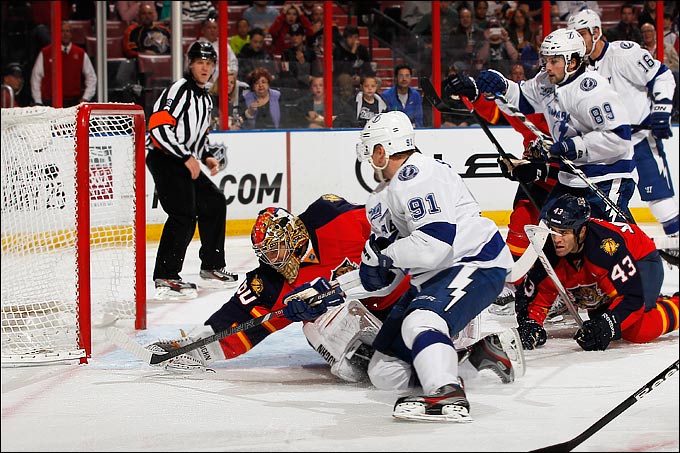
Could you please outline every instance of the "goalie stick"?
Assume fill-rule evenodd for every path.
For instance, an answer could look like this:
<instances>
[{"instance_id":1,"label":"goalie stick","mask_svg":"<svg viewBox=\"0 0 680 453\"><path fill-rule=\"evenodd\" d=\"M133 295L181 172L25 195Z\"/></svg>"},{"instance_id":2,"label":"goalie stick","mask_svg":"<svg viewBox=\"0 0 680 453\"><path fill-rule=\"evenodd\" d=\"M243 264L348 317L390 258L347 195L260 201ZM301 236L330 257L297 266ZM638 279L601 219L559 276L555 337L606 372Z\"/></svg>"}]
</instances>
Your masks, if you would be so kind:
<instances>
[{"instance_id":1,"label":"goalie stick","mask_svg":"<svg viewBox=\"0 0 680 453\"><path fill-rule=\"evenodd\" d=\"M138 358L151 365L155 365L226 337L240 332L248 330L272 319L283 317L283 308L259 317L254 318L227 329L172 350L161 354L152 352L136 341L128 336L125 332L115 327L109 327L106 331L107 338L114 344ZM338 285L336 281L331 281L332 288L324 292L315 294L303 299L308 305L312 306L317 304L327 297L336 294L340 294L344 296L344 291L342 287ZM349 289L359 285L361 280L357 279L356 281L352 281L345 285L345 289ZM306 294L306 290L295 295L297 296Z\"/></svg>"},{"instance_id":2,"label":"goalie stick","mask_svg":"<svg viewBox=\"0 0 680 453\"><path fill-rule=\"evenodd\" d=\"M503 159L508 162L509 166L514 169L515 165L512 163L511 158L504 150L490 130L485 119L481 117L472 104L466 97L461 96L461 99L468 109L467 113L473 115L489 139L495 146L498 152ZM447 106L446 104L437 93L430 79L424 77L420 79L420 85L425 98L433 107L441 112L448 113L452 111L458 112L458 109L453 109ZM541 208L532 195L527 185L523 181L518 181L522 189L532 204L540 211Z\"/></svg>"},{"instance_id":3,"label":"goalie stick","mask_svg":"<svg viewBox=\"0 0 680 453\"><path fill-rule=\"evenodd\" d=\"M680 361L676 361L617 406L580 434L572 439L568 441L533 450L530 452L558 452L571 451L605 426L615 418L650 392L678 371Z\"/></svg>"},{"instance_id":4,"label":"goalie stick","mask_svg":"<svg viewBox=\"0 0 680 453\"><path fill-rule=\"evenodd\" d=\"M583 327L583 321L572 301L570 296L560 281L545 254L543 250L543 245L548 235L553 234L558 234L543 226L531 225L525 225L524 229L530 242L543 266L548 276L555 286L560 296L563 300L569 312L577 323L579 327Z\"/></svg>"}]
</instances>

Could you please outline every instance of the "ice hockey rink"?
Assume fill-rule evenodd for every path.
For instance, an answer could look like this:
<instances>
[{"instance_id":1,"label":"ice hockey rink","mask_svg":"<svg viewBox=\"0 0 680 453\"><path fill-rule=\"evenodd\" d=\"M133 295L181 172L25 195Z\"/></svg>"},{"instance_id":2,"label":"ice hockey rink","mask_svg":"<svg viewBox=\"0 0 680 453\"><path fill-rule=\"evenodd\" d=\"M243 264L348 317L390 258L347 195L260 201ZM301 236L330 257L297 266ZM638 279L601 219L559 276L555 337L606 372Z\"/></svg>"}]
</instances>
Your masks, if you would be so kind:
<instances>
[{"instance_id":1,"label":"ice hockey rink","mask_svg":"<svg viewBox=\"0 0 680 453\"><path fill-rule=\"evenodd\" d=\"M298 323L276 333L242 357L213 364L214 372L189 376L173 375L149 366L106 342L103 328L94 329L94 352L89 364L52 365L2 369L2 451L446 451L526 451L569 440L577 436L678 359L678 331L643 346L617 341L605 352L585 352L571 339L575 326L548 326L549 340L545 346L526 353L527 373L506 386L487 370L465 380L473 420L472 424L403 422L390 417L398 393L377 390L369 384L345 384L331 375L323 359L308 346ZM580 445L573 451L679 451L679 381L676 373ZM224 291L201 289L197 300L178 302L148 300L148 330L136 332L123 321L117 324L144 345L161 338L176 337L180 328L188 330L201 323L233 294L234 289ZM228 267L242 275L257 265L247 237L227 237ZM191 243L182 275L185 280L199 282L198 241ZM679 286L677 268L667 268L663 291L671 295ZM151 275L157 244L147 245L147 274ZM147 294L154 295L150 275ZM659 233L654 227L644 226L649 231Z\"/></svg>"}]
</instances>

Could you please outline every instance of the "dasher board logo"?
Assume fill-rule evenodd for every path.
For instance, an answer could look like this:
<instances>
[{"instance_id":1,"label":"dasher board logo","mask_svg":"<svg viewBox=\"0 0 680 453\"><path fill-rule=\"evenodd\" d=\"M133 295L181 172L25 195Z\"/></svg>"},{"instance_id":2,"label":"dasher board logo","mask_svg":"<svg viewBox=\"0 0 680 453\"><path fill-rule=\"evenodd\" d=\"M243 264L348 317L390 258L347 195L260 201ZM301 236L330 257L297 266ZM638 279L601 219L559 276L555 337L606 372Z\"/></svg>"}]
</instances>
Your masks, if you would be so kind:
<instances>
[{"instance_id":1,"label":"dasher board logo","mask_svg":"<svg viewBox=\"0 0 680 453\"><path fill-rule=\"evenodd\" d=\"M107 145L101 146L90 146L90 201L94 204L112 204L114 196L114 185L112 155L112 147Z\"/></svg>"}]
</instances>

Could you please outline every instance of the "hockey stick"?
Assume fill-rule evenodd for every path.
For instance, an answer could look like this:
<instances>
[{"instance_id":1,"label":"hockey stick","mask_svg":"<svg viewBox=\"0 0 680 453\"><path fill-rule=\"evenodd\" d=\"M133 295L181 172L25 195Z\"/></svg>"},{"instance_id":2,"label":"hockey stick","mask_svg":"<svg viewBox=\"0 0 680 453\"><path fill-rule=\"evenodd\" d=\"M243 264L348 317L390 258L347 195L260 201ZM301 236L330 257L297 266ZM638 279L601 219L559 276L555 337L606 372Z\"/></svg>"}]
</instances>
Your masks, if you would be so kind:
<instances>
[{"instance_id":1,"label":"hockey stick","mask_svg":"<svg viewBox=\"0 0 680 453\"><path fill-rule=\"evenodd\" d=\"M419 82L423 93L423 97L437 110L442 113L452 113L473 116L471 111L464 109L459 109L453 108L446 104L437 93L429 78L420 78Z\"/></svg>"},{"instance_id":2,"label":"hockey stick","mask_svg":"<svg viewBox=\"0 0 680 453\"><path fill-rule=\"evenodd\" d=\"M489 139L495 146L498 152L503 159L509 163L510 167L515 168L510 156L506 153L500 144L493 135L490 130L485 119L480 116L470 101L465 97L461 95L461 99L468 109L467 113L474 116ZM437 93L431 81L427 78L420 78L420 85L426 100L432 104L434 108L443 112L448 112L448 110L443 110L440 108L446 108L450 109L442 100ZM521 187L532 204L540 211L541 207L532 196L530 190L524 182L518 181Z\"/></svg>"},{"instance_id":3,"label":"hockey stick","mask_svg":"<svg viewBox=\"0 0 680 453\"><path fill-rule=\"evenodd\" d=\"M138 358L151 365L157 364L199 348L207 344L214 342L231 335L248 330L272 319L283 317L283 308L259 317L254 318L227 329L172 350L161 354L155 353L147 349L142 345L131 338L121 330L115 327L109 327L106 332L107 338L113 343ZM344 289L334 281L331 281L332 288L324 292L315 294L303 300L309 305L312 306L317 304L327 297L337 294L344 295ZM360 279L345 286L349 289L360 284ZM300 293L304 295L304 291Z\"/></svg>"},{"instance_id":4,"label":"hockey stick","mask_svg":"<svg viewBox=\"0 0 680 453\"><path fill-rule=\"evenodd\" d=\"M580 179L603 200L606 205L614 212L629 223L634 223L633 219L624 213L619 206L615 204L612 200L584 174L582 170L578 169L573 162L565 157L560 155L562 162ZM496 96L495 101L500 108L505 107L511 114L519 119L529 129L538 136L545 151L549 153L549 144L553 144L553 139L549 136L543 133L516 107L512 104L508 102L504 96Z\"/></svg>"},{"instance_id":5,"label":"hockey stick","mask_svg":"<svg viewBox=\"0 0 680 453\"><path fill-rule=\"evenodd\" d=\"M678 371L680 361L676 361L643 386L621 403L605 415L579 435L568 441L533 450L530 452L558 452L571 451L609 423L615 418L666 380Z\"/></svg>"},{"instance_id":6,"label":"hockey stick","mask_svg":"<svg viewBox=\"0 0 680 453\"><path fill-rule=\"evenodd\" d=\"M553 234L558 234L543 226L531 225L525 225L524 229L531 244L535 250L548 276L555 286L560 296L563 300L569 312L581 328L583 325L583 321L572 301L570 296L560 281L545 254L543 250L543 245L548 235Z\"/></svg>"}]
</instances>

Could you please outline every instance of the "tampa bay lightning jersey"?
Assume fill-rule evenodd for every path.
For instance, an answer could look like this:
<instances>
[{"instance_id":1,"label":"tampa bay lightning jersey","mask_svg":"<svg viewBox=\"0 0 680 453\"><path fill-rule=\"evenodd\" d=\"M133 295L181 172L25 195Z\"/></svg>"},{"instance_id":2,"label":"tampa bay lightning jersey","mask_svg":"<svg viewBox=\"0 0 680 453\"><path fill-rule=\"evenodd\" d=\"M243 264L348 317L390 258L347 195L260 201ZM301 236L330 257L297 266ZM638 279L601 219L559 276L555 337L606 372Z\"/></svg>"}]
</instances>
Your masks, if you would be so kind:
<instances>
[{"instance_id":1,"label":"tampa bay lightning jersey","mask_svg":"<svg viewBox=\"0 0 680 453\"><path fill-rule=\"evenodd\" d=\"M553 85L549 80L547 72L543 70L533 78L518 84L508 79L509 86L506 96L509 102L517 106L525 114L539 112L544 114L548 123L552 138L557 141L578 137L579 146L577 158L572 161L594 183L620 178L636 178L631 139L630 121L627 109L620 100L622 96L616 93L606 78L594 71L587 71L583 66L562 85ZM557 177L562 184L574 187L586 187L586 183L577 176L563 169Z\"/></svg>"},{"instance_id":2,"label":"tampa bay lightning jersey","mask_svg":"<svg viewBox=\"0 0 680 453\"><path fill-rule=\"evenodd\" d=\"M461 178L449 164L415 152L408 158L390 181L382 184L370 195L366 205L367 214L373 233L395 241L381 252L393 259L394 266L409 271L412 285L420 285L441 271L457 264L469 264L482 268L499 267L508 270L513 266L512 257L494 222L480 215L480 208Z\"/></svg>"},{"instance_id":3,"label":"tampa bay lightning jersey","mask_svg":"<svg viewBox=\"0 0 680 453\"><path fill-rule=\"evenodd\" d=\"M616 93L620 94L620 99L626 108L630 117L631 124L646 124L654 101L666 100L669 104L673 98L676 85L671 71L661 62L653 58L649 52L638 44L630 41L605 42L601 55L596 59L589 62L589 68L594 70L607 79ZM633 145L651 135L651 131L643 130L633 134Z\"/></svg>"}]
</instances>

